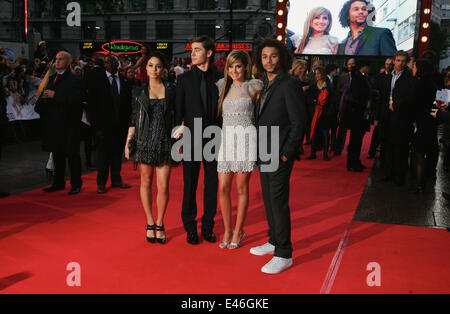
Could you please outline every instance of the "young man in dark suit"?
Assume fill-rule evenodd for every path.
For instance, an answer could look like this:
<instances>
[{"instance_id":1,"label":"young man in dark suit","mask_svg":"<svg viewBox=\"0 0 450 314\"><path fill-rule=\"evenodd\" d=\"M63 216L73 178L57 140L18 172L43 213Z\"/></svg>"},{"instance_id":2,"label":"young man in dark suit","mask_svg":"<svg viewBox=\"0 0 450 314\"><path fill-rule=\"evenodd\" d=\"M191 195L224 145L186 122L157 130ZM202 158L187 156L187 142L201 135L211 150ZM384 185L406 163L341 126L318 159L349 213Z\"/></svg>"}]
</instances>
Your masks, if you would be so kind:
<instances>
[{"instance_id":1,"label":"young man in dark suit","mask_svg":"<svg viewBox=\"0 0 450 314\"><path fill-rule=\"evenodd\" d=\"M263 196L269 228L269 241L262 245L250 249L250 253L257 255L274 254L272 260L262 267L261 271L270 274L276 274L292 266L291 224L289 204L289 181L295 158L306 128L307 114L305 102L299 81L289 75L287 71L291 68L292 58L286 46L276 40L266 39L257 48L255 54L255 64L264 75L264 87L255 110L256 124L259 136L258 144L261 182ZM268 151L271 159L262 158ZM265 128L267 136L262 137Z\"/></svg>"},{"instance_id":2,"label":"young man in dark suit","mask_svg":"<svg viewBox=\"0 0 450 314\"><path fill-rule=\"evenodd\" d=\"M131 186L123 182L120 174L123 154L131 111L131 88L124 78L118 71L118 59L113 55L108 55L105 60L105 70L95 75L96 80L87 78L87 87L88 113L97 145L97 167L98 171L97 180L97 193L102 194L106 193L106 185L109 175L109 171L111 171L111 177L112 187L118 187L124 189Z\"/></svg>"},{"instance_id":3,"label":"young man in dark suit","mask_svg":"<svg viewBox=\"0 0 450 314\"><path fill-rule=\"evenodd\" d=\"M204 158L203 149L207 141L203 139L203 131L209 126L219 126L217 107L219 95L218 89L215 84L223 75L212 63L215 50L215 45L212 39L205 35L194 38L191 42L192 46L191 58L194 69L178 76L177 83L175 119L175 125L181 126L174 134L175 139L181 138L184 128L189 129L191 136L191 157L183 152L183 167L184 189L181 217L187 234L187 242L191 244L198 244L199 240L197 232L197 208L196 193L201 162L203 162L204 172L204 214L202 218L202 235L207 242L213 243L217 240L213 231L214 219L217 209L217 191L218 185L217 160L209 161ZM201 159L197 161L195 157L201 151ZM201 128L193 127L201 121ZM203 140L196 142L194 138L200 138Z\"/></svg>"},{"instance_id":4,"label":"young man in dark suit","mask_svg":"<svg viewBox=\"0 0 450 314\"><path fill-rule=\"evenodd\" d=\"M80 124L82 113L82 98L81 81L71 72L70 65L72 59L70 54L64 50L57 53L54 63L57 73L51 76L43 93L37 102L35 107L35 111L40 114L43 125L43 149L52 153L55 166L55 172L54 181L52 186L44 189L46 193L65 189L65 174L66 156L69 160L71 179L71 189L69 195L78 194L81 190L82 183L81 174L80 141Z\"/></svg>"},{"instance_id":5,"label":"young man in dark suit","mask_svg":"<svg viewBox=\"0 0 450 314\"><path fill-rule=\"evenodd\" d=\"M408 166L408 162L409 144L414 131L413 120L414 108L411 107L413 102L411 98L413 85L413 77L410 71L406 68L410 56L405 51L399 51L394 56L394 69L391 74L391 78L388 82L385 93L386 97L383 101L387 113L385 121L381 124L386 136L386 146L387 159L390 170L388 176L377 180L383 182L393 180L397 185L404 185Z\"/></svg>"},{"instance_id":6,"label":"young man in dark suit","mask_svg":"<svg viewBox=\"0 0 450 314\"><path fill-rule=\"evenodd\" d=\"M376 56L391 56L397 51L395 42L392 33L389 29L369 26L367 23L367 19L369 15L369 1L365 0L348 0L343 6L339 15L341 25L344 27L349 27L350 29L348 36L338 47L338 55Z\"/></svg>"}]
</instances>

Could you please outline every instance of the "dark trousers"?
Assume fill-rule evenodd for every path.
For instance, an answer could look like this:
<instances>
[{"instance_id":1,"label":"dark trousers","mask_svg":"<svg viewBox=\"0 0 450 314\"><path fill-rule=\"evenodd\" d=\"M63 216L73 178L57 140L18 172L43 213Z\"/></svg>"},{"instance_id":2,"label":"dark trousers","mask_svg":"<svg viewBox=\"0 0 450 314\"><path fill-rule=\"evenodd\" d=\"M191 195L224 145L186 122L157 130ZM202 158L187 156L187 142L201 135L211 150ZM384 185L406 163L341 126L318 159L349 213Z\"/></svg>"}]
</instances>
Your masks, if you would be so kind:
<instances>
[{"instance_id":1,"label":"dark trousers","mask_svg":"<svg viewBox=\"0 0 450 314\"><path fill-rule=\"evenodd\" d=\"M378 125L376 126L375 126L372 134L371 143L369 151L370 156L371 155L375 155L378 147L380 144L380 126Z\"/></svg>"},{"instance_id":2,"label":"dark trousers","mask_svg":"<svg viewBox=\"0 0 450 314\"><path fill-rule=\"evenodd\" d=\"M360 156L363 139L365 132L365 130L361 127L353 127L350 133L350 138L349 143L347 149L348 153L347 158L347 167L357 166L361 164Z\"/></svg>"},{"instance_id":3,"label":"dark trousers","mask_svg":"<svg viewBox=\"0 0 450 314\"><path fill-rule=\"evenodd\" d=\"M82 122L81 121L80 133L81 137L81 141L85 142L84 143L84 148L86 160L86 165L90 167L92 160L91 161L92 151L92 139L93 141L91 127Z\"/></svg>"},{"instance_id":4,"label":"dark trousers","mask_svg":"<svg viewBox=\"0 0 450 314\"><path fill-rule=\"evenodd\" d=\"M340 153L341 153L345 146L346 139L347 133L347 128L346 128L341 124L340 123L337 135L335 148L335 152Z\"/></svg>"},{"instance_id":5,"label":"dark trousers","mask_svg":"<svg viewBox=\"0 0 450 314\"><path fill-rule=\"evenodd\" d=\"M105 186L108 180L109 172L111 172L111 183L117 184L122 182L121 174L122 159L125 143L125 136L121 135L116 135L98 139L97 166L98 171L97 180L97 184L100 186Z\"/></svg>"},{"instance_id":6,"label":"dark trousers","mask_svg":"<svg viewBox=\"0 0 450 314\"><path fill-rule=\"evenodd\" d=\"M269 243L275 246L275 256L285 258L292 258L291 227L291 223L289 203L289 182L294 162L292 161L284 162L280 160L279 168L274 172L260 172L261 185L264 203L266 211L266 215L269 227Z\"/></svg>"},{"instance_id":7,"label":"dark trousers","mask_svg":"<svg viewBox=\"0 0 450 314\"><path fill-rule=\"evenodd\" d=\"M54 169L55 173L53 185L58 187L65 186L65 179L66 157L67 157L69 162L70 176L70 182L72 188L81 188L82 184L81 173L81 160L79 152L67 154L63 152L52 152L53 154Z\"/></svg>"},{"instance_id":8,"label":"dark trousers","mask_svg":"<svg viewBox=\"0 0 450 314\"><path fill-rule=\"evenodd\" d=\"M197 223L196 219L197 215L197 207L196 194L201 163L200 161L183 161L184 194L183 196L182 211L181 215L186 232L192 232L197 230ZM217 210L218 177L217 168L217 161L210 162L203 160L204 176L204 214L202 218L202 232L208 233L213 230L214 224L214 220Z\"/></svg>"},{"instance_id":9,"label":"dark trousers","mask_svg":"<svg viewBox=\"0 0 450 314\"><path fill-rule=\"evenodd\" d=\"M405 182L406 176L408 169L409 143L408 142L400 144L388 142L386 147L387 161L390 169L389 176L395 180L399 182Z\"/></svg>"}]
</instances>

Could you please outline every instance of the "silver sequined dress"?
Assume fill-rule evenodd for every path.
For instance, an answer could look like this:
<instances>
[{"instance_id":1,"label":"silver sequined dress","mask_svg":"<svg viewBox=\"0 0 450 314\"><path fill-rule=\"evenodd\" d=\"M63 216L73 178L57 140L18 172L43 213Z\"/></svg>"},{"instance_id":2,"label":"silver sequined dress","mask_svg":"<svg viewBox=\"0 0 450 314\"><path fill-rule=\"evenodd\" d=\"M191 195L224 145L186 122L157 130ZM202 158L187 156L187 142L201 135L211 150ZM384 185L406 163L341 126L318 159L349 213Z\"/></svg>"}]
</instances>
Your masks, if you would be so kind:
<instances>
[{"instance_id":1,"label":"silver sequined dress","mask_svg":"<svg viewBox=\"0 0 450 314\"><path fill-rule=\"evenodd\" d=\"M222 111L223 122L222 131L221 145L219 150L217 171L221 173L237 172L251 172L257 168L257 133L254 124L254 105L252 102L252 96L261 91L264 85L261 80L252 79L238 86L231 86L223 102ZM224 83L223 78L216 83L221 93Z\"/></svg>"}]
</instances>

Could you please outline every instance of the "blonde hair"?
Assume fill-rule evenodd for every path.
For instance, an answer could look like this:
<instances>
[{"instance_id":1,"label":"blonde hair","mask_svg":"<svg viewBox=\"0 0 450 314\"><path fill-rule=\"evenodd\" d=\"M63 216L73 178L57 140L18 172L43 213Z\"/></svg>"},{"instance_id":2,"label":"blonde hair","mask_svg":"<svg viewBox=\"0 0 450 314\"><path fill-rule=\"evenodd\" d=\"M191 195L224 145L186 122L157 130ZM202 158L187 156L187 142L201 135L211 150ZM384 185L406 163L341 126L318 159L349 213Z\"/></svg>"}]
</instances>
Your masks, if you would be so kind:
<instances>
[{"instance_id":1,"label":"blonde hair","mask_svg":"<svg viewBox=\"0 0 450 314\"><path fill-rule=\"evenodd\" d=\"M331 12L327 9L323 7L316 7L310 11L304 25L303 36L303 37L296 52L296 53L301 54L303 51L308 42L310 37L313 33L313 30L311 26L312 22L315 18L319 17L324 14L328 15L329 24L325 31L324 32L325 35L329 35L332 25L332 17Z\"/></svg>"},{"instance_id":2,"label":"blonde hair","mask_svg":"<svg viewBox=\"0 0 450 314\"><path fill-rule=\"evenodd\" d=\"M297 69L298 68L302 66L306 68L307 70L308 65L307 61L302 59L295 59L292 65L292 67L289 73L289 74L294 75Z\"/></svg>"},{"instance_id":3,"label":"blonde hair","mask_svg":"<svg viewBox=\"0 0 450 314\"><path fill-rule=\"evenodd\" d=\"M233 82L232 78L228 74L228 68L236 62L240 62L244 65L245 69L245 79L246 81L250 79L252 74L252 65L250 57L247 52L238 50L234 50L228 55L224 71L224 85L221 93L219 98L218 107L218 116L222 115L223 102Z\"/></svg>"}]
</instances>

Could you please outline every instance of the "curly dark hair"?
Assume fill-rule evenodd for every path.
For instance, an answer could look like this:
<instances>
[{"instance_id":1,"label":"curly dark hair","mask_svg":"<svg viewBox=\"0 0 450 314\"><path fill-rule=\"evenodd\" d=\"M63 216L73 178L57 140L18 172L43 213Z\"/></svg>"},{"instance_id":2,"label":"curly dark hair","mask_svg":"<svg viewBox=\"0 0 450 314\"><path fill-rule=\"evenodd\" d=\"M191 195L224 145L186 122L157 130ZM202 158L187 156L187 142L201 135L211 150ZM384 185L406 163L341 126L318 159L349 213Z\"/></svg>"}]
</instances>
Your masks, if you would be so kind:
<instances>
[{"instance_id":1,"label":"curly dark hair","mask_svg":"<svg viewBox=\"0 0 450 314\"><path fill-rule=\"evenodd\" d=\"M262 65L262 50L266 47L273 47L277 49L279 53L280 57L280 62L281 70L288 72L292 66L293 58L289 50L286 45L279 41L274 39L266 39L256 47L253 57L254 63L260 73L266 73Z\"/></svg>"},{"instance_id":2,"label":"curly dark hair","mask_svg":"<svg viewBox=\"0 0 450 314\"><path fill-rule=\"evenodd\" d=\"M345 2L339 14L339 21L343 28L350 27L350 20L349 13L351 5L355 2L363 2L367 5L369 5L369 1L367 0L347 0L349 1ZM370 14L376 9L374 7L373 9L369 11L369 15Z\"/></svg>"}]
</instances>

